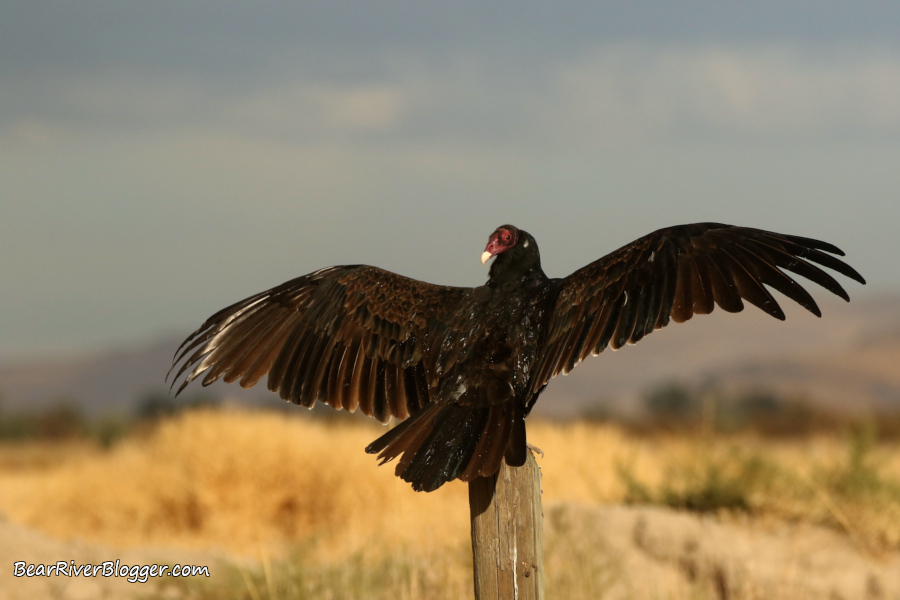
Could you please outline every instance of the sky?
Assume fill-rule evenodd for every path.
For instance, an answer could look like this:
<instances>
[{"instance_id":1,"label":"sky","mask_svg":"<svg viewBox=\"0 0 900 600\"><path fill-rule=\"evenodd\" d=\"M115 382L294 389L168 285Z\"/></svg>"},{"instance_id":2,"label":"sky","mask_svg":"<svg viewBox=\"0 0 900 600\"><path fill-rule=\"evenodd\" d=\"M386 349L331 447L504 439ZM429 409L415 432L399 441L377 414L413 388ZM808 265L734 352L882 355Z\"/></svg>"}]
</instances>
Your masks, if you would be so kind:
<instances>
[{"instance_id":1,"label":"sky","mask_svg":"<svg viewBox=\"0 0 900 600\"><path fill-rule=\"evenodd\" d=\"M480 286L488 274L478 259L493 228L510 222L537 237L546 273L559 278L656 228L694 221L720 221L823 239L840 246L869 283L865 289L846 281L851 295L900 289L896 245L900 204L900 2L888 1L626 2L415 2L411 1L117 0L7 0L0 5L0 361L71 354L193 330L210 314L243 297L327 265L367 263L436 283Z\"/></svg>"}]
</instances>

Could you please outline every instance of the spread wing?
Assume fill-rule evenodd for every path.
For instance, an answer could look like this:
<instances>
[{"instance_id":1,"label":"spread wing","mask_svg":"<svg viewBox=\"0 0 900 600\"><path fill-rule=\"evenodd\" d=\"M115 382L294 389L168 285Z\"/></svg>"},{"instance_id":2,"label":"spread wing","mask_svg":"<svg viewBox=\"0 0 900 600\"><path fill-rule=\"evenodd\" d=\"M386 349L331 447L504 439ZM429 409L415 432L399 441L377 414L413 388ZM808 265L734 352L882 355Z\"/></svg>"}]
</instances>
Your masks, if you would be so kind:
<instances>
[{"instance_id":1,"label":"spread wing","mask_svg":"<svg viewBox=\"0 0 900 600\"><path fill-rule=\"evenodd\" d=\"M550 320L546 341L536 367L533 388L536 392L559 372L567 373L590 354L600 354L607 346L617 349L628 343L634 344L653 331L667 325L670 319L679 323L689 320L693 315L711 313L716 305L729 312L741 312L744 299L776 318L785 320L784 313L766 286L781 292L817 316L822 315L811 295L784 271L796 273L849 301L849 296L835 279L813 263L829 268L861 283L866 282L855 270L832 255L845 255L838 247L818 240L714 223L700 223L662 229L641 238L580 269L559 282L560 289Z\"/></svg>"},{"instance_id":2,"label":"spread wing","mask_svg":"<svg viewBox=\"0 0 900 600\"><path fill-rule=\"evenodd\" d=\"M318 399L338 409L357 410L386 423L393 416L402 420L430 402L430 389L437 384L440 344L459 306L471 293L471 289L439 286L408 278L374 267L357 265L327 268L290 281L236 303L211 316L177 349L170 374L175 371L172 386L184 375L178 394L192 381L202 376L202 386L222 378L229 383L239 380L242 387L251 387L268 373L268 389L294 403L312 407Z\"/></svg>"}]
</instances>

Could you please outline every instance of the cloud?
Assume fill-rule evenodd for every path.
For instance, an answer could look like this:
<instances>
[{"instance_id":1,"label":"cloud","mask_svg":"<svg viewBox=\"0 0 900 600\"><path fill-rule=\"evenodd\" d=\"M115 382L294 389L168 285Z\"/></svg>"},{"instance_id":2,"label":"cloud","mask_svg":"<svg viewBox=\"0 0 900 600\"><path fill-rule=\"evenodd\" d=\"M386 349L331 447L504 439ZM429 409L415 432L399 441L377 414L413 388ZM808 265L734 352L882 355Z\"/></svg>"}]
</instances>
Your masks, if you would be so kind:
<instances>
[{"instance_id":1,"label":"cloud","mask_svg":"<svg viewBox=\"0 0 900 600\"><path fill-rule=\"evenodd\" d=\"M439 61L387 55L382 56L383 69L355 80L331 80L328 75L292 72L254 81L229 81L212 77L99 71L80 75L39 71L15 76L0 94L6 131L23 129L22 123L41 122L48 127L101 126L128 131L137 128L198 128L240 135L287 140L300 144L371 138L375 134L380 140L440 144L450 140L467 143L591 145L686 137L735 137L812 140L839 137L897 136L900 130L900 52L883 49L818 51L814 48L782 45L732 46L671 46L640 44L603 45L573 57L532 65L520 64L515 57L476 56L458 52Z\"/></svg>"},{"instance_id":2,"label":"cloud","mask_svg":"<svg viewBox=\"0 0 900 600\"><path fill-rule=\"evenodd\" d=\"M387 131L397 124L404 109L410 104L412 94L401 87L389 85L348 85L340 86L326 83L312 82L262 91L247 98L238 97L226 103L221 113L223 120L232 119L249 127L268 129L294 130L298 132L339 133L363 133Z\"/></svg>"},{"instance_id":3,"label":"cloud","mask_svg":"<svg viewBox=\"0 0 900 600\"><path fill-rule=\"evenodd\" d=\"M65 136L64 132L44 121L29 118L15 121L9 128L0 135L0 139L6 144L20 148L51 148L59 144Z\"/></svg>"},{"instance_id":4,"label":"cloud","mask_svg":"<svg viewBox=\"0 0 900 600\"><path fill-rule=\"evenodd\" d=\"M812 51L782 46L746 48L711 47L703 48L648 48L624 46L600 48L574 64L562 66L556 78L554 103L567 122L566 135L578 132L583 136L656 136L669 134L786 137L826 137L831 135L900 133L900 55L880 51L845 53L832 51L823 56ZM558 119L551 117L548 126Z\"/></svg>"}]
</instances>

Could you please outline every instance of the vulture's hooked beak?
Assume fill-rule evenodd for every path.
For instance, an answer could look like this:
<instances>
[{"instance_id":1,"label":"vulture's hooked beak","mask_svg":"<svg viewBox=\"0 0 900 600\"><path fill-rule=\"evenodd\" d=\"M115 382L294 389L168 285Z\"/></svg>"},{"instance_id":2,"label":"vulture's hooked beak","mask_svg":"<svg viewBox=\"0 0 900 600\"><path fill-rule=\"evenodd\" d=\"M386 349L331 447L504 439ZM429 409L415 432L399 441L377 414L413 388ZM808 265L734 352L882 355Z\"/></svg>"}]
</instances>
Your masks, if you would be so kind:
<instances>
[{"instance_id":1,"label":"vulture's hooked beak","mask_svg":"<svg viewBox=\"0 0 900 600\"><path fill-rule=\"evenodd\" d=\"M499 234L495 231L490 237L488 242L481 257L482 264L484 264L493 256L503 249L498 249L499 245Z\"/></svg>"}]
</instances>

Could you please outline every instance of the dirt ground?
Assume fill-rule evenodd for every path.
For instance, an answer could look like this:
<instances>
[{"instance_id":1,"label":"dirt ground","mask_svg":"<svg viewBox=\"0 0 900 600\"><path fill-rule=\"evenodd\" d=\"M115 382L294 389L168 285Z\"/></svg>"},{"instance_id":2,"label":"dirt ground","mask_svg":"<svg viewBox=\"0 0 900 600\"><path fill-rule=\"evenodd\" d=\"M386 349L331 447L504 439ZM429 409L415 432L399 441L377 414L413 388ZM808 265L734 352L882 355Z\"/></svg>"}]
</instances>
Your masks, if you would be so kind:
<instances>
[{"instance_id":1,"label":"dirt ground","mask_svg":"<svg viewBox=\"0 0 900 600\"><path fill-rule=\"evenodd\" d=\"M555 565L553 545L563 543L576 547L578 556L609 579L603 597L609 600L649 598L781 599L878 600L900 599L900 552L874 557L855 546L852 539L838 532L808 525L744 523L652 507L603 506L558 504L545 507L547 569L566 569L566 565ZM29 563L54 563L59 560L92 563L119 559L121 564L176 563L208 565L214 578L218 561L226 558L221 555L160 548L117 550L75 540L57 540L2 518L0 528L0 600L51 599L55 600L124 599L152 592L147 583L129 583L123 578L13 577L13 562L23 560ZM548 597L554 597L553 590L547 590Z\"/></svg>"},{"instance_id":2,"label":"dirt ground","mask_svg":"<svg viewBox=\"0 0 900 600\"><path fill-rule=\"evenodd\" d=\"M847 536L824 528L775 522L767 525L720 521L716 518L652 507L556 505L545 510L545 527L556 531L559 537L580 545L583 540L602 539L601 551L615 573L604 599L647 598L679 598L702 597L720 599L826 599L833 600L900 599L900 553L876 557L864 555Z\"/></svg>"}]
</instances>

